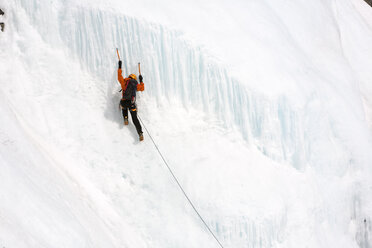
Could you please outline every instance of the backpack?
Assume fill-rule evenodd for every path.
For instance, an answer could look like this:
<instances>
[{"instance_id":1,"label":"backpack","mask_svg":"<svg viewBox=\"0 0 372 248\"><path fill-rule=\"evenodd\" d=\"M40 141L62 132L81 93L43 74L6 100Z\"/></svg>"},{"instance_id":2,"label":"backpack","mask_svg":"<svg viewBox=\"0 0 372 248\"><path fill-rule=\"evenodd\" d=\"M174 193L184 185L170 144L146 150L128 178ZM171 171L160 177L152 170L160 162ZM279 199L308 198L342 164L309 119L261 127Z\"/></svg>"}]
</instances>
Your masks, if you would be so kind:
<instances>
[{"instance_id":1,"label":"backpack","mask_svg":"<svg viewBox=\"0 0 372 248\"><path fill-rule=\"evenodd\" d=\"M125 89L123 89L122 98L125 100L129 100L133 97L131 96L135 96L135 92L137 87L137 82L133 79L129 78L125 78L124 81L125 85Z\"/></svg>"}]
</instances>

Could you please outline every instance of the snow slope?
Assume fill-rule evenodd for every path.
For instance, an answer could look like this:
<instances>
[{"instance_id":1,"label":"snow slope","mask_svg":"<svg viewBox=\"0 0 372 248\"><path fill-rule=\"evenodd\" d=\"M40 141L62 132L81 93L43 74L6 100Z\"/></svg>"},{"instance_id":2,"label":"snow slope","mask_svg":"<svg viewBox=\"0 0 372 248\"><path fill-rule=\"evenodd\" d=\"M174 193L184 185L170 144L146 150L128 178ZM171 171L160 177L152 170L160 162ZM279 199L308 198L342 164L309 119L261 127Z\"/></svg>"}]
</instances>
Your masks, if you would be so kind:
<instances>
[{"instance_id":1,"label":"snow slope","mask_svg":"<svg viewBox=\"0 0 372 248\"><path fill-rule=\"evenodd\" d=\"M179 191L146 133L145 142L139 143L133 125L124 128L117 104L120 98L116 76L117 59L114 48L120 47L126 74L136 72L137 61L141 63L147 89L138 96L139 115L197 208L225 247L371 247L371 167L372 73L369 69L372 55L372 10L362 1L257 1L155 1L86 1L0 0L0 6L5 9L6 33L0 33L0 113L0 246L9 247L218 247Z\"/></svg>"}]
</instances>

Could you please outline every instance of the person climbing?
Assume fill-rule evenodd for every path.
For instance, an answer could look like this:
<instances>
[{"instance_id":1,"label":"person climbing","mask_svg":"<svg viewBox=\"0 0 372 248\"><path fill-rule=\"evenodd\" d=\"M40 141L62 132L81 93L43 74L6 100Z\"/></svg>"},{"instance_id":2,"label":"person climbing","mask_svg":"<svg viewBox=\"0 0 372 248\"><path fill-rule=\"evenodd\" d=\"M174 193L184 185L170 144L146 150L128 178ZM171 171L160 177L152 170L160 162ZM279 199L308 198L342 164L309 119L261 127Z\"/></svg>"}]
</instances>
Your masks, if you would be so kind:
<instances>
[{"instance_id":1,"label":"person climbing","mask_svg":"<svg viewBox=\"0 0 372 248\"><path fill-rule=\"evenodd\" d=\"M124 125L129 125L128 118L128 108L131 114L132 120L136 128L139 137L140 142L144 139L143 135L142 128L138 119L137 114L136 98L137 84L138 86L137 78L135 74L130 74L126 79L122 75L122 62L123 61L119 60L118 67L118 80L121 86L122 90L122 98L120 102L121 107L124 120ZM142 75L140 73L139 78L141 85L143 79Z\"/></svg>"}]
</instances>

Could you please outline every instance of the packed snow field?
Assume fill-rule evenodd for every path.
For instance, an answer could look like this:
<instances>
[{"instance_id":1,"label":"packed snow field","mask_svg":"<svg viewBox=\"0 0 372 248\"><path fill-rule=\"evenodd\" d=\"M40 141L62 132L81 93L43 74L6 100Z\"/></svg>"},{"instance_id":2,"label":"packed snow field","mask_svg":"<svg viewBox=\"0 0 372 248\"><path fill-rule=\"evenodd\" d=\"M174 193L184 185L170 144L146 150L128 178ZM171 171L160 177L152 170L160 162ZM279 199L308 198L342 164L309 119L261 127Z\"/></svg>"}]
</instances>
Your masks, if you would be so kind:
<instances>
[{"instance_id":1,"label":"packed snow field","mask_svg":"<svg viewBox=\"0 0 372 248\"><path fill-rule=\"evenodd\" d=\"M229 1L222 0L210 1L126 0L92 1L0 0L0 8L5 12L0 21L5 23L5 30L0 35L0 247L219 247L178 188L147 133L143 142L139 142L134 125L124 126L118 103L121 97L117 80L117 59L115 48L119 48L123 62L124 74L137 73L137 63L141 62L146 90L137 95L139 116L192 201L224 247L363 247L372 247L372 69L372 10L363 0Z\"/></svg>"}]
</instances>

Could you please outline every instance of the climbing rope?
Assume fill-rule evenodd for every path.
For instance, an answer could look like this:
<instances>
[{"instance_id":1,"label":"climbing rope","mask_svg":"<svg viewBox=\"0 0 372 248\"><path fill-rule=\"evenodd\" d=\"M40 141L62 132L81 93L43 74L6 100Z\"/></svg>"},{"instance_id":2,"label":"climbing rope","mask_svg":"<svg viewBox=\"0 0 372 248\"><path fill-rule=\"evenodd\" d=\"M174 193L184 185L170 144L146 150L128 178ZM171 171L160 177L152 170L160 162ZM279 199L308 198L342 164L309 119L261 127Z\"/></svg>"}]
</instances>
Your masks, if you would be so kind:
<instances>
[{"instance_id":1,"label":"climbing rope","mask_svg":"<svg viewBox=\"0 0 372 248\"><path fill-rule=\"evenodd\" d=\"M194 205L188 196L180 183L175 175L164 157L161 152L156 143L152 137L150 133L143 122L139 115L137 115L139 119L153 143L158 152L164 163L167 167L173 178L177 184L179 188L182 192L185 197L193 209L200 219L207 229L211 234L220 246L221 248L225 248L223 246L216 236L210 228L204 219Z\"/></svg>"}]
</instances>

